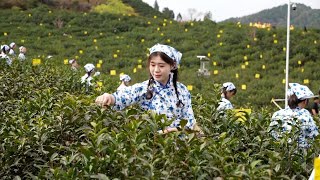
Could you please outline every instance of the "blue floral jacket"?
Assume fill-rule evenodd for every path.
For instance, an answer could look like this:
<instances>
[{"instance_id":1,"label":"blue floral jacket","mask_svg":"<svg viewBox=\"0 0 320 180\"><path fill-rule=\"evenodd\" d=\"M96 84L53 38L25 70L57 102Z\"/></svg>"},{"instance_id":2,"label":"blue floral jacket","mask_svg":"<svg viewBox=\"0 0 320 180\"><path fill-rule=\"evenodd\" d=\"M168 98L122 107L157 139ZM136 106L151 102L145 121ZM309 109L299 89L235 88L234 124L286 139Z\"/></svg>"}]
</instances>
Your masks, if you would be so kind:
<instances>
[{"instance_id":1,"label":"blue floral jacket","mask_svg":"<svg viewBox=\"0 0 320 180\"><path fill-rule=\"evenodd\" d=\"M191 95L186 86L181 83L177 82L177 87L179 98L183 104L179 108L176 104L178 101L173 84L171 77L166 85L163 85L155 80L152 87L153 92L153 96L150 100L146 99L146 95L148 83L148 80L141 83L138 83L131 86L125 88L112 94L115 99L115 103L113 107L114 110L121 110L128 106L135 104L139 104L142 110L151 110L159 114L165 114L168 119L172 119L173 123L169 127L180 127L180 123L181 119L187 120L186 128L193 129L193 125L195 124L195 120L193 111L191 103Z\"/></svg>"},{"instance_id":2,"label":"blue floral jacket","mask_svg":"<svg viewBox=\"0 0 320 180\"><path fill-rule=\"evenodd\" d=\"M315 123L311 115L308 110L299 108L291 109L288 106L287 108L276 111L273 115L271 120L270 127L271 128L278 126L278 120L281 120L282 124L281 128L281 132L290 132L292 128L292 125L296 125L299 121L299 125L301 123L299 130L300 131L298 139L299 147L301 147L305 148L309 146L307 139L312 139L319 134L318 132L318 128ZM281 135L275 131L271 131L271 135L276 139L278 139ZM297 123L295 120L296 119Z\"/></svg>"}]
</instances>

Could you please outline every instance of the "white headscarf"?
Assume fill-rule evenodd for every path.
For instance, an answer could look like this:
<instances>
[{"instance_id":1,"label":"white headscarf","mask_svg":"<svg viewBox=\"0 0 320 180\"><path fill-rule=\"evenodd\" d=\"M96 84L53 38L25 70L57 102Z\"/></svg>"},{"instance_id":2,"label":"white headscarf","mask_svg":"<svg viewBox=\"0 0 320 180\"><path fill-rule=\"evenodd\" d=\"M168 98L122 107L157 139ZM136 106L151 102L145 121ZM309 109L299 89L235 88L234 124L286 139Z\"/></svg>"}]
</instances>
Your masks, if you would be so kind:
<instances>
[{"instance_id":1,"label":"white headscarf","mask_svg":"<svg viewBox=\"0 0 320 180\"><path fill-rule=\"evenodd\" d=\"M225 82L227 83L223 83L223 88L226 88L226 91L230 91L236 89L235 85L231 82Z\"/></svg>"},{"instance_id":2,"label":"white headscarf","mask_svg":"<svg viewBox=\"0 0 320 180\"><path fill-rule=\"evenodd\" d=\"M289 88L288 91L288 96L290 96L294 94L296 95L298 99L302 100L309 99L315 97L314 95L308 87L304 85L300 85L299 83L289 83L290 90Z\"/></svg>"},{"instance_id":3,"label":"white headscarf","mask_svg":"<svg viewBox=\"0 0 320 180\"><path fill-rule=\"evenodd\" d=\"M174 48L170 46L161 44L157 44L155 45L149 49L151 55L154 52L162 52L164 53L169 57L176 62L176 64L174 68L174 69L178 69L177 68L180 63L182 55L182 53L181 53Z\"/></svg>"}]
</instances>

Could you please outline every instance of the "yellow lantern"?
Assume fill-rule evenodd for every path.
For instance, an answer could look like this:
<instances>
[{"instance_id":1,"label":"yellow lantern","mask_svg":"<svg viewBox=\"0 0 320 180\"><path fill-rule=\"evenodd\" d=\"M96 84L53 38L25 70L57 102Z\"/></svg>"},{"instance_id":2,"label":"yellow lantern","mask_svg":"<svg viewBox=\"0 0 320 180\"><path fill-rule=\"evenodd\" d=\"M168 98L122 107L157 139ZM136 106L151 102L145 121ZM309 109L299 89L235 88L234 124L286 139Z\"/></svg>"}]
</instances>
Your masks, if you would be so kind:
<instances>
[{"instance_id":1,"label":"yellow lantern","mask_svg":"<svg viewBox=\"0 0 320 180\"><path fill-rule=\"evenodd\" d=\"M247 88L248 87L244 84L242 84L241 87L242 90L246 90Z\"/></svg>"},{"instance_id":2,"label":"yellow lantern","mask_svg":"<svg viewBox=\"0 0 320 180\"><path fill-rule=\"evenodd\" d=\"M116 70L110 70L110 75L114 76L115 74L116 76Z\"/></svg>"},{"instance_id":3,"label":"yellow lantern","mask_svg":"<svg viewBox=\"0 0 320 180\"><path fill-rule=\"evenodd\" d=\"M255 74L255 78L258 79L260 79L260 74Z\"/></svg>"},{"instance_id":4,"label":"yellow lantern","mask_svg":"<svg viewBox=\"0 0 320 180\"><path fill-rule=\"evenodd\" d=\"M214 75L217 75L218 74L218 70L214 70Z\"/></svg>"},{"instance_id":5,"label":"yellow lantern","mask_svg":"<svg viewBox=\"0 0 320 180\"><path fill-rule=\"evenodd\" d=\"M41 63L41 59L33 59L32 62L33 67L34 66L42 64Z\"/></svg>"},{"instance_id":6,"label":"yellow lantern","mask_svg":"<svg viewBox=\"0 0 320 180\"><path fill-rule=\"evenodd\" d=\"M193 86L192 85L188 85L187 88L190 92L191 91L193 90Z\"/></svg>"}]
</instances>

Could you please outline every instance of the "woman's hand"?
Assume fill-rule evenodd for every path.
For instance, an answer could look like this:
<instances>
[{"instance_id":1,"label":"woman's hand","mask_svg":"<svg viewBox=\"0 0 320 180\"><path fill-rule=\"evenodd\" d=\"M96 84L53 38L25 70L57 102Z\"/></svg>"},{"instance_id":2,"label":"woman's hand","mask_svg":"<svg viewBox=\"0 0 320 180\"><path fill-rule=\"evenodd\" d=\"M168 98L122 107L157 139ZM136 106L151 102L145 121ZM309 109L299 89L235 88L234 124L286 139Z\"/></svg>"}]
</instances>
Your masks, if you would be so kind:
<instances>
[{"instance_id":1,"label":"woman's hand","mask_svg":"<svg viewBox=\"0 0 320 180\"><path fill-rule=\"evenodd\" d=\"M103 107L113 105L115 103L115 99L113 95L106 93L105 93L102 95L97 97L95 101L96 104L101 106Z\"/></svg>"}]
</instances>

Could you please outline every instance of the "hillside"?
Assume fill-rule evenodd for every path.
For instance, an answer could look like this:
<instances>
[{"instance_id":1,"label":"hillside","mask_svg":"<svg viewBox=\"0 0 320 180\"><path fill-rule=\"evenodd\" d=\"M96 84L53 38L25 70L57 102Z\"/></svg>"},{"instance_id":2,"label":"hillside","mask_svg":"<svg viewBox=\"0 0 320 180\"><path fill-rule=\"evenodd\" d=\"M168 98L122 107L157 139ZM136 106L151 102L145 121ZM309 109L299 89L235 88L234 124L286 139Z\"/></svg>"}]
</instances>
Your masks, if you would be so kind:
<instances>
[{"instance_id":1,"label":"hillside","mask_svg":"<svg viewBox=\"0 0 320 180\"><path fill-rule=\"evenodd\" d=\"M181 23L166 19L158 18L137 17L126 15L120 15L92 13L84 13L56 10L43 6L34 9L24 11L12 10L4 10L0 12L1 29L0 44L8 44L13 41L20 45L28 47L28 55L30 59L52 55L58 65L63 59L78 58L82 64L90 62L96 63L100 60L106 62L100 70L105 74L109 74L110 69L115 69L119 72L126 72L133 75L134 82L145 80L146 76L141 76L139 72L135 76L132 72L139 62L145 60L148 47L156 43L162 43L174 46L183 53L183 60L181 65L180 80L185 83L194 86L193 91L203 93L216 83L222 83L226 81L233 81L240 90L234 101L237 107L252 105L258 107L269 105L272 98L283 98L284 92L284 83L283 85L285 62L286 30L282 28L272 29L260 29L243 24L227 23L221 23L217 24L211 21L197 22L185 22ZM320 55L319 50L319 30L311 29L307 32L302 29L296 28L291 33L290 66L290 82L308 83L314 92L319 90L318 80L320 76L316 65ZM198 79L197 72L200 64L197 55L209 55L210 61L208 68L211 72L211 77ZM142 62L142 67L146 66ZM80 49L83 53L79 54Z\"/></svg>"},{"instance_id":2,"label":"hillside","mask_svg":"<svg viewBox=\"0 0 320 180\"><path fill-rule=\"evenodd\" d=\"M236 18L231 18L224 21L225 22L239 22L239 21L243 23L248 24L251 22L256 22L269 23L273 24L271 25L277 27L286 27L287 21L287 5L283 5L281 6L280 6L269 9L264 10L254 14L242 17ZM291 24L296 27L307 28L320 28L320 9L313 9L310 7L303 4L298 3L297 6L296 10L291 10Z\"/></svg>"},{"instance_id":3,"label":"hillside","mask_svg":"<svg viewBox=\"0 0 320 180\"><path fill-rule=\"evenodd\" d=\"M164 16L160 12L155 10L146 3L141 0L79 0L75 1L65 0L56 0L52 1L48 0L42 0L40 1L36 0L18 1L15 0L11 1L0 1L0 9L20 9L25 10L34 8L45 5L55 9L61 9L74 11L79 12L94 12L105 13L116 14L120 15L125 14L137 15L147 17L151 17L155 15L160 17Z\"/></svg>"},{"instance_id":4,"label":"hillside","mask_svg":"<svg viewBox=\"0 0 320 180\"><path fill-rule=\"evenodd\" d=\"M281 141L277 141L269 135L271 114L278 108L270 103L271 98L284 98L284 78L286 34L286 28L258 28L249 24L228 22L217 23L210 21L178 22L151 14L144 16L125 13L120 14L76 11L56 8L45 5L41 5L25 10L17 8L0 10L0 44L8 44L14 42L27 48L26 61L14 60L11 66L0 60L0 175L1 179L308 179L314 166L314 160L320 153L320 136L316 137L307 150L298 146L299 128L293 127L291 133L286 133ZM118 88L120 72L131 76L132 84L149 79L146 63L150 47L157 43L169 44L183 53L179 71L179 81L188 86L191 94L194 117L204 133L186 130L159 135L159 131L171 124L172 120L160 115L131 106L121 111L100 107L95 104L95 98L105 92L112 93ZM300 28L295 28L291 32L289 81L308 85L314 93L319 89L320 30L311 28L306 31ZM220 92L221 83L231 80L239 90L231 102L238 111L231 110L223 113L216 110L221 97ZM96 85L89 88L80 83L80 79L85 73L83 66L87 63L93 63L101 74L91 80ZM206 67L212 75L208 77L198 76L200 62L196 55L206 55L210 60ZM79 70L73 71L68 63L71 58L76 58L81 66ZM278 128L271 128L277 131L283 129L280 124ZM315 117L316 123L319 127L319 118ZM182 127L186 120L180 121Z\"/></svg>"}]
</instances>

